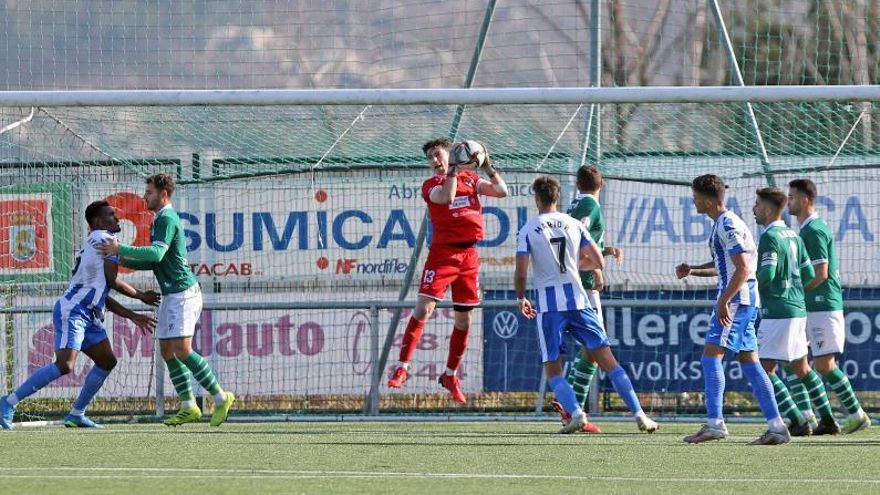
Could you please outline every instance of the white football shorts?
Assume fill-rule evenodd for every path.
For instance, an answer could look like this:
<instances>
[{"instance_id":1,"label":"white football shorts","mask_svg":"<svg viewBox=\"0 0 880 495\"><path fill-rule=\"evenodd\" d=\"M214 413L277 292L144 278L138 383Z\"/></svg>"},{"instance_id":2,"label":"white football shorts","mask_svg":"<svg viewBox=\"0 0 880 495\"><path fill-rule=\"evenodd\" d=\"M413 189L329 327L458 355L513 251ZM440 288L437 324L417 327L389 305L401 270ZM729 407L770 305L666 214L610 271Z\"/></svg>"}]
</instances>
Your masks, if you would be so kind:
<instances>
[{"instance_id":1,"label":"white football shorts","mask_svg":"<svg viewBox=\"0 0 880 495\"><path fill-rule=\"evenodd\" d=\"M807 319L807 336L813 356L819 356L842 353L844 349L845 339L845 322L843 310L835 311L808 312Z\"/></svg>"},{"instance_id":2,"label":"white football shorts","mask_svg":"<svg viewBox=\"0 0 880 495\"><path fill-rule=\"evenodd\" d=\"M203 302L199 284L195 284L190 288L178 293L163 295L159 306L157 322L157 333L159 339L168 339L190 337L194 335L196 325L201 314Z\"/></svg>"},{"instance_id":3,"label":"white football shorts","mask_svg":"<svg viewBox=\"0 0 880 495\"><path fill-rule=\"evenodd\" d=\"M757 329L758 353L760 358L787 362L799 359L807 355L808 349L806 334L807 317L776 319L761 319L759 328Z\"/></svg>"}]
</instances>

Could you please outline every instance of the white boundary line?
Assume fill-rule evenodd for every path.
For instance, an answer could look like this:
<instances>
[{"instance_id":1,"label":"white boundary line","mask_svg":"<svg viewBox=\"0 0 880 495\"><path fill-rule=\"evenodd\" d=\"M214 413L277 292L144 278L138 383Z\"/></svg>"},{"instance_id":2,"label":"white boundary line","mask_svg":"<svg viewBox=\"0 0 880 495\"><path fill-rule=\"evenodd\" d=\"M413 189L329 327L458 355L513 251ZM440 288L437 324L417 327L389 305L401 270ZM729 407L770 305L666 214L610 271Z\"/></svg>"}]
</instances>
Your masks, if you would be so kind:
<instances>
[{"instance_id":1,"label":"white boundary line","mask_svg":"<svg viewBox=\"0 0 880 495\"><path fill-rule=\"evenodd\" d=\"M453 415L381 415L375 416L354 414L316 415L277 414L275 415L254 415L230 416L226 422L235 424L262 423L428 423L488 423L492 422L533 423L559 422L559 417L553 413L539 416L531 415L469 415L465 414ZM660 423L687 424L701 424L706 420L703 416L651 416ZM614 416L590 415L591 421L599 423L633 422L632 416L612 415ZM728 424L739 424L764 423L762 416L731 416L724 418ZM62 421L31 421L14 423L15 428L43 427L61 425ZM138 424L142 425L159 424L151 415L147 421L134 420L109 421L103 424L110 426Z\"/></svg>"},{"instance_id":2,"label":"white boundary line","mask_svg":"<svg viewBox=\"0 0 880 495\"><path fill-rule=\"evenodd\" d=\"M298 470L232 469L186 468L76 467L4 467L0 474L0 478L85 478L89 479L110 478L177 478L184 474L187 478L230 478L245 479L256 478L260 479L275 478L357 478L379 479L392 478L415 478L511 480L525 479L546 480L625 482L643 482L698 483L703 484L708 481L726 483L764 483L781 482L799 484L836 484L859 485L880 485L880 480L813 479L807 478L715 478L708 480L704 477L651 477L587 475L496 474L492 473L441 473L419 472L393 472ZM30 471L43 471L39 474L12 474L16 472L26 473Z\"/></svg>"}]
</instances>

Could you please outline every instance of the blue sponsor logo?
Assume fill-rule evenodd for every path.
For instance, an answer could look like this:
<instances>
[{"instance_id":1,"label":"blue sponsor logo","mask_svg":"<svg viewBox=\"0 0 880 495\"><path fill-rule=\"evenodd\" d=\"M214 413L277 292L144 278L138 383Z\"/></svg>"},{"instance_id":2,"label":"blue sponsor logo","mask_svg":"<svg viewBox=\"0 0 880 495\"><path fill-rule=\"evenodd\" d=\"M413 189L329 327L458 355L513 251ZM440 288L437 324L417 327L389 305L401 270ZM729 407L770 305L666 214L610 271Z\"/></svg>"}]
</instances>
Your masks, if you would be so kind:
<instances>
[{"instance_id":1,"label":"blue sponsor logo","mask_svg":"<svg viewBox=\"0 0 880 495\"><path fill-rule=\"evenodd\" d=\"M627 202L620 225L616 229L616 244L648 244L664 241L670 243L695 243L706 242L710 233L712 224L708 217L697 213L691 197L670 198L646 196L633 196ZM848 196L842 206L824 195L816 199L819 213L829 221L829 225L836 225L835 240L839 242L845 241L870 242L874 240L874 235L871 231L859 198L855 196ZM743 212L736 197L729 197L727 201L726 207L743 219Z\"/></svg>"},{"instance_id":2,"label":"blue sponsor logo","mask_svg":"<svg viewBox=\"0 0 880 495\"><path fill-rule=\"evenodd\" d=\"M332 215L326 211L292 211L285 213L276 213L265 211L255 211L246 216L243 211L220 215L215 212L206 212L201 216L188 212L179 212L189 252L204 248L219 252L232 252L247 248L256 251L324 250L334 247L355 251L366 249L413 248L421 217L411 219L404 209L390 209L380 219L361 209L346 209ZM484 220L487 227L487 238L479 243L479 247L498 247L516 235L517 231L527 220L528 211L527 207L517 207L507 210L490 206L483 208Z\"/></svg>"}]
</instances>

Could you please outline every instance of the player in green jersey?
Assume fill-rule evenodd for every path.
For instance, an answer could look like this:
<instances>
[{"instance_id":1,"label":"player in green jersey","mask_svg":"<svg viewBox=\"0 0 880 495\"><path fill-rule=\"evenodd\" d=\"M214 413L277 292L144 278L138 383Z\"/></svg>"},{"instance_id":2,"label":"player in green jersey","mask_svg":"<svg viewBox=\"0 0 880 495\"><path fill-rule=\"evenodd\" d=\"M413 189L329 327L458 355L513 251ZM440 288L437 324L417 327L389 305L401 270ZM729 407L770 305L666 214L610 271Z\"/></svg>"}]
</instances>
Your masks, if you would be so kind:
<instances>
[{"instance_id":1,"label":"player in green jersey","mask_svg":"<svg viewBox=\"0 0 880 495\"><path fill-rule=\"evenodd\" d=\"M611 256L619 262L623 261L623 250L605 245L605 223L599 202L600 191L604 184L598 167L585 165L580 167L577 173L577 181L578 193L566 213L584 224L592 239L598 246L604 256ZM585 348L575 359L566 377L574 390L579 404L586 412L590 386L599 367L589 356ZM594 309L601 325L604 326L600 297L600 293L604 287L604 275L601 268L590 271L580 271L581 284L586 291L591 305ZM600 427L589 421L583 429L584 433L601 433ZM563 417L564 423L568 420L561 405L554 401L553 406Z\"/></svg>"},{"instance_id":2,"label":"player in green jersey","mask_svg":"<svg viewBox=\"0 0 880 495\"><path fill-rule=\"evenodd\" d=\"M816 209L817 187L810 179L797 179L789 183L788 205L790 213L796 217L800 226L800 234L815 270L816 277L805 285L807 320L807 336L814 361L815 368L825 379L837 396L848 415L842 428L845 433L852 433L870 426L871 420L862 408L847 376L836 364L836 355L844 351L845 333L842 290L839 269L839 263L832 234L826 222L817 215Z\"/></svg>"},{"instance_id":3,"label":"player in green jersey","mask_svg":"<svg viewBox=\"0 0 880 495\"><path fill-rule=\"evenodd\" d=\"M757 278L761 303L761 319L758 331L758 351L763 365L773 383L780 412L792 421L791 435L834 434L841 431L834 418L821 378L810 368L807 360L806 313L803 281L814 279L814 271L802 239L781 220L787 201L785 193L780 188L770 187L757 190L757 197L753 210L756 220L764 229L759 241ZM792 400L785 386L775 373L777 363L783 364L788 374L795 374L806 388L809 396L821 417L816 428L812 427Z\"/></svg>"},{"instance_id":4,"label":"player in green jersey","mask_svg":"<svg viewBox=\"0 0 880 495\"><path fill-rule=\"evenodd\" d=\"M186 257L186 243L180 217L171 204L171 199L175 186L173 178L166 174L158 174L147 178L144 198L147 208L156 214L150 229L151 246L138 247L118 244L114 242L103 245L100 249L107 255L118 255L123 265L136 270L153 270L163 296L159 308L157 329L161 354L167 365L170 378L181 400L180 412L164 421L167 426L176 426L200 420L202 413L196 404L191 385L191 378L195 377L202 387L214 397L215 407L210 424L216 427L226 421L229 410L235 399L233 394L221 388L208 362L192 349L192 340L202 307L202 296L199 284L193 275Z\"/></svg>"}]
</instances>

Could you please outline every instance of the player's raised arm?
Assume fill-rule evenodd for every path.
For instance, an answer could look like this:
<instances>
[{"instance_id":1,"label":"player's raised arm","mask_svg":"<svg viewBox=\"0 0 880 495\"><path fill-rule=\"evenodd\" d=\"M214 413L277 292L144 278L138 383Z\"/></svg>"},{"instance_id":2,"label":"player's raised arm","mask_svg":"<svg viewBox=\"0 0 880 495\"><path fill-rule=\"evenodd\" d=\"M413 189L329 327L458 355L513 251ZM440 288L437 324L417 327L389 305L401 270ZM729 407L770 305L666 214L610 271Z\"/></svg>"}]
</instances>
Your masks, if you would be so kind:
<instances>
[{"instance_id":1,"label":"player's raised arm","mask_svg":"<svg viewBox=\"0 0 880 495\"><path fill-rule=\"evenodd\" d=\"M436 186L430 191L429 198L433 203L444 205L451 204L455 197L457 192L457 165L449 165L445 174L446 178L442 185Z\"/></svg>"},{"instance_id":2,"label":"player's raised arm","mask_svg":"<svg viewBox=\"0 0 880 495\"><path fill-rule=\"evenodd\" d=\"M138 246L120 245L117 241L113 240L98 247L98 249L104 256L118 256L124 260L132 260L136 262L157 263L163 259L174 236L174 225L168 218L159 216L153 225L156 238L150 246Z\"/></svg>"},{"instance_id":3,"label":"player's raised arm","mask_svg":"<svg viewBox=\"0 0 880 495\"><path fill-rule=\"evenodd\" d=\"M501 176L499 171L495 168L487 149L485 149L485 159L481 169L486 173L488 180L481 179L477 186L477 193L481 195L492 197L501 198L507 197L509 193L507 185Z\"/></svg>"}]
</instances>

